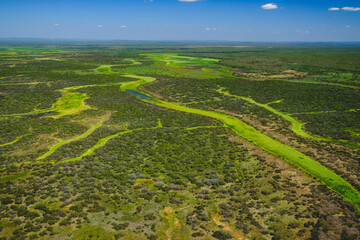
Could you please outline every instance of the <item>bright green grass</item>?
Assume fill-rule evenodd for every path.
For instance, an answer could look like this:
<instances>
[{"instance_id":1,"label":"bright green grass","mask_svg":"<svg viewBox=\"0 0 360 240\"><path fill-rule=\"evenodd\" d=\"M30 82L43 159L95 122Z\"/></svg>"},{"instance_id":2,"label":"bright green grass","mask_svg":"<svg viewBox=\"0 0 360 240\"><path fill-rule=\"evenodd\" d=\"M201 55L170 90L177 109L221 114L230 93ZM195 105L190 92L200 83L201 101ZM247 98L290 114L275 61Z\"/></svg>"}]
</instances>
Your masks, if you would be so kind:
<instances>
[{"instance_id":1,"label":"bright green grass","mask_svg":"<svg viewBox=\"0 0 360 240\"><path fill-rule=\"evenodd\" d=\"M73 158L65 159L58 162L58 163L67 162L77 161L83 159L83 158L92 154L96 151L95 150L101 147L105 146L106 143L110 140L121 135L123 135L129 133L130 133L136 130L141 130L139 129L135 129L133 130L128 130L117 133L106 137L101 139L93 146L85 151L84 153L77 157Z\"/></svg>"},{"instance_id":2,"label":"bright green grass","mask_svg":"<svg viewBox=\"0 0 360 240\"><path fill-rule=\"evenodd\" d=\"M360 89L360 87L358 86L342 84L338 83L324 82L320 82L308 80L296 80L278 79L250 79L248 80L259 81L282 81L296 83L316 84L325 85L335 86L340 87L356 89Z\"/></svg>"},{"instance_id":3,"label":"bright green grass","mask_svg":"<svg viewBox=\"0 0 360 240\"><path fill-rule=\"evenodd\" d=\"M216 59L204 58L194 57L180 56L176 53L150 53L148 54L143 54L141 55L147 56L155 60L156 61L162 61L166 63L167 65L177 67L187 65L200 65L198 66L207 65L212 65L217 62L219 62L220 61Z\"/></svg>"},{"instance_id":4,"label":"bright green grass","mask_svg":"<svg viewBox=\"0 0 360 240\"><path fill-rule=\"evenodd\" d=\"M23 137L29 135L27 134L25 135L23 135L18 137L14 140L13 141L1 144L0 143L0 147L2 147L14 144L15 143L22 139Z\"/></svg>"},{"instance_id":5,"label":"bright green grass","mask_svg":"<svg viewBox=\"0 0 360 240\"><path fill-rule=\"evenodd\" d=\"M1 144L0 143L0 147L2 147L14 144L15 143L22 139L22 138L27 136L31 134L32 133L32 129L30 126L29 133L16 137L16 139L10 142L5 143Z\"/></svg>"},{"instance_id":6,"label":"bright green grass","mask_svg":"<svg viewBox=\"0 0 360 240\"><path fill-rule=\"evenodd\" d=\"M101 74L114 75L123 75L123 73L121 73L115 72L111 70L111 67L116 66L118 65L103 65L97 68L96 67L96 71ZM122 61L129 63L129 64L134 66L139 65L141 65L141 62L139 62L131 58L126 58ZM120 65L121 67L121 64Z\"/></svg>"},{"instance_id":7,"label":"bright green grass","mask_svg":"<svg viewBox=\"0 0 360 240\"><path fill-rule=\"evenodd\" d=\"M221 60L215 59L195 57L181 56L176 53L152 53L148 54L142 54L158 62L164 62L169 70L175 70L176 73L181 74L185 76L197 78L212 78L233 77L230 71L231 69L230 67L219 65L215 65ZM196 67L200 69L191 69L191 67ZM216 68L209 68L212 67L216 66Z\"/></svg>"},{"instance_id":8,"label":"bright green grass","mask_svg":"<svg viewBox=\"0 0 360 240\"><path fill-rule=\"evenodd\" d=\"M60 147L71 142L79 140L85 138L95 131L96 129L100 128L106 119L107 118L102 118L98 123L94 125L84 133L75 137L65 140L61 140L57 143L51 146L48 152L47 152L36 159L37 160L42 160L46 158L52 154Z\"/></svg>"},{"instance_id":9,"label":"bright green grass","mask_svg":"<svg viewBox=\"0 0 360 240\"><path fill-rule=\"evenodd\" d=\"M65 60L55 58L43 57L39 58L35 58L34 60L39 61L63 61Z\"/></svg>"},{"instance_id":10,"label":"bright green grass","mask_svg":"<svg viewBox=\"0 0 360 240\"><path fill-rule=\"evenodd\" d=\"M54 103L50 109L36 110L26 113L15 114L7 115L0 115L6 117L19 117L23 116L36 115L44 113L52 112L56 112L56 114L47 117L56 118L60 118L64 116L77 114L86 109L90 109L90 106L86 105L85 100L88 98L85 93L71 92L71 90L79 89L85 87L91 86L90 84L85 86L81 86L71 87L65 88L61 90L63 96Z\"/></svg>"},{"instance_id":11,"label":"bright green grass","mask_svg":"<svg viewBox=\"0 0 360 240\"><path fill-rule=\"evenodd\" d=\"M248 97L244 97L230 94L229 92L223 90L223 88L221 88L217 90L217 91L222 94L228 96L244 100L248 102L256 105L266 109L271 112L277 115L291 123L291 129L294 133L298 135L306 138L310 138L319 141L331 142L333 143L351 147L353 148L360 149L360 146L354 143L349 142L345 140L337 140L329 138L324 138L319 136L315 136L308 133L302 129L304 124L302 122L291 116L281 112L273 108L268 104L264 104L257 102L254 100Z\"/></svg>"},{"instance_id":12,"label":"bright green grass","mask_svg":"<svg viewBox=\"0 0 360 240\"><path fill-rule=\"evenodd\" d=\"M116 86L120 86L124 84L133 84L133 82L119 82L117 83L108 83L98 84L86 85L67 87L61 90L63 96L57 100L57 102L53 104L50 109L38 110L26 113L6 115L0 115L0 116L5 117L18 117L31 115L35 115L50 112L56 112L56 114L47 117L56 118L60 118L64 116L77 114L87 109L91 108L90 106L86 105L85 100L88 98L85 93L74 92L74 90L90 87L101 87ZM103 71L110 71L110 66L103 66L96 69L100 74ZM149 77L144 77L145 81L141 81L142 84L150 81L145 80L146 79L152 79ZM129 75L125 77L133 78L135 76ZM111 72L111 74L117 74L112 72Z\"/></svg>"},{"instance_id":13,"label":"bright green grass","mask_svg":"<svg viewBox=\"0 0 360 240\"><path fill-rule=\"evenodd\" d=\"M129 82L123 83L121 87L122 92L123 91L128 90L136 90L137 87L143 84L149 83L155 81L156 79L156 78L144 76L130 75L122 75L125 77L131 78L140 79L139 81Z\"/></svg>"},{"instance_id":14,"label":"bright green grass","mask_svg":"<svg viewBox=\"0 0 360 240\"><path fill-rule=\"evenodd\" d=\"M90 107L85 104L85 100L89 98L84 93L63 91L63 96L55 103L53 105L50 111L55 111L56 113L57 114L50 116L54 118L59 118L67 115L71 115L79 113L84 110L90 108Z\"/></svg>"},{"instance_id":15,"label":"bright green grass","mask_svg":"<svg viewBox=\"0 0 360 240\"><path fill-rule=\"evenodd\" d=\"M225 114L216 112L192 108L187 107L176 103L167 102L154 98L154 100L146 100L142 99L142 101L150 103L162 107L179 111L196 114L217 119L222 122L240 136L252 142L268 152L280 157L298 167L317 178L326 185L341 195L353 204L356 209L360 212L360 195L358 191L338 175L319 163L287 145L280 142L260 132L251 126L236 118ZM140 80L128 85L128 89L126 85L122 85L121 90L135 90L138 86L148 82L154 81L155 79L151 78L146 81L146 77L134 75L129 75ZM295 119L287 115L283 115L289 120L294 122L296 131L300 132L302 124ZM160 58L164 55L156 55Z\"/></svg>"},{"instance_id":16,"label":"bright green grass","mask_svg":"<svg viewBox=\"0 0 360 240\"><path fill-rule=\"evenodd\" d=\"M117 75L128 78L132 78L139 79L139 81L133 82L127 82L115 83L115 85L122 85L121 88L127 90L125 89L132 90L136 90L135 88L140 85L143 84L151 82L156 80L155 78L146 76L141 76L129 74L118 73L111 70L111 67L116 65L103 65L97 68L96 67L96 71L101 74L113 75ZM105 85L98 84L94 84L96 85L86 85L87 87L96 86L103 86ZM113 83L110 83L104 86L108 86L110 85Z\"/></svg>"},{"instance_id":17,"label":"bright green grass","mask_svg":"<svg viewBox=\"0 0 360 240\"><path fill-rule=\"evenodd\" d=\"M326 111L312 112L307 112L293 113L288 115L306 115L310 114L308 115L316 114L331 113L335 113L340 111L334 110L330 111ZM360 109L348 109L350 110L341 111L344 112L356 112L360 111Z\"/></svg>"},{"instance_id":18,"label":"bright green grass","mask_svg":"<svg viewBox=\"0 0 360 240\"><path fill-rule=\"evenodd\" d=\"M183 129L183 131L189 131L198 129L209 128L214 128L227 127L225 126L198 126L194 127L188 127Z\"/></svg>"},{"instance_id":19,"label":"bright green grass","mask_svg":"<svg viewBox=\"0 0 360 240\"><path fill-rule=\"evenodd\" d=\"M360 138L360 133L355 130L355 131L351 129L347 129L346 131L350 133L352 137L355 137Z\"/></svg>"},{"instance_id":20,"label":"bright green grass","mask_svg":"<svg viewBox=\"0 0 360 240\"><path fill-rule=\"evenodd\" d=\"M110 232L106 230L101 227L93 225L86 225L81 228L73 233L73 237L70 239L75 240L86 240L91 239L104 240L108 240L115 239L114 236L114 232Z\"/></svg>"},{"instance_id":21,"label":"bright green grass","mask_svg":"<svg viewBox=\"0 0 360 240\"><path fill-rule=\"evenodd\" d=\"M240 136L257 145L266 151L278 156L309 173L318 179L333 190L337 192L353 204L356 209L360 212L360 195L358 191L338 175L319 163L287 145L280 142L260 132L251 126L236 118L222 113L186 107L179 104L164 101L154 98L154 100L146 100L142 99L142 101L146 102L169 109L190 113L196 114L217 119L222 122ZM140 85L144 77L141 76L131 75L141 80L137 81L132 85L130 91L135 89ZM123 84L122 89L123 91L127 90Z\"/></svg>"},{"instance_id":22,"label":"bright green grass","mask_svg":"<svg viewBox=\"0 0 360 240\"><path fill-rule=\"evenodd\" d=\"M282 158L309 173L337 192L352 203L357 210L360 211L360 196L359 192L343 179L329 169L298 151L260 132L251 126L232 116L221 113L187 107L176 103L167 102L154 98L154 100L141 100L162 107L179 111L196 114L216 119L222 122L226 126L230 128L240 136L252 142L267 151ZM65 88L68 90L74 90L85 87L110 86L121 85L121 90L135 90L139 86L156 80L155 78L143 76L121 74L112 72L110 64L96 69L99 73L106 74L114 74L126 77L139 79L138 81L121 83L98 84ZM50 147L49 151L36 160L44 159L53 153L61 146L70 142L85 138L102 125L105 119L102 119L99 123L93 126L83 134L68 140L62 140L58 143ZM82 154L80 159L93 153L98 148L103 146L111 139L126 133L131 130L127 130L107 137L99 140L99 142ZM171 56L165 56L170 57L172 64L181 61L193 62L194 60L189 57L179 57L171 58ZM210 63L205 58L204 62ZM213 59L212 63L218 62ZM68 159L62 161L71 161Z\"/></svg>"},{"instance_id":23,"label":"bright green grass","mask_svg":"<svg viewBox=\"0 0 360 240\"><path fill-rule=\"evenodd\" d=\"M109 83L97 84L87 85L75 86L64 88L62 91L76 90L79 89L91 87L102 87L115 86L119 86L123 84L125 82L118 82L116 83Z\"/></svg>"},{"instance_id":24,"label":"bright green grass","mask_svg":"<svg viewBox=\"0 0 360 240\"><path fill-rule=\"evenodd\" d=\"M0 183L3 182L11 181L19 179L25 177L29 174L29 171L24 171L22 172L21 172L14 174L0 177Z\"/></svg>"},{"instance_id":25,"label":"bright green grass","mask_svg":"<svg viewBox=\"0 0 360 240\"><path fill-rule=\"evenodd\" d=\"M238 119L234 117L222 113L186 107L175 103L171 103L156 99L157 100L143 100L143 101L157 105L161 107L189 113L192 113L208 117L214 118L222 122L240 136L252 142L266 151L278 156L300 168L317 178L326 185L341 195L353 204L356 209L360 212L360 195L358 191L338 175L316 161L310 158L298 151L262 133Z\"/></svg>"},{"instance_id":26,"label":"bright green grass","mask_svg":"<svg viewBox=\"0 0 360 240\"><path fill-rule=\"evenodd\" d=\"M56 112L56 114L46 117L55 118L60 118L64 116L77 114L87 109L91 108L90 106L86 105L85 100L88 98L85 93L74 92L74 90L90 87L100 87L105 86L103 87L114 86L119 86L124 84L124 82L117 83L108 83L98 84L86 85L67 87L61 90L63 96L57 100L57 102L53 104L50 109L39 110L35 110L31 112L25 113L14 114L6 115L0 115L0 117L19 117L23 116L36 115L44 113L52 112Z\"/></svg>"},{"instance_id":27,"label":"bright green grass","mask_svg":"<svg viewBox=\"0 0 360 240\"><path fill-rule=\"evenodd\" d=\"M157 125L158 128L162 128L163 127L162 122L160 118L158 118Z\"/></svg>"},{"instance_id":28,"label":"bright green grass","mask_svg":"<svg viewBox=\"0 0 360 240\"><path fill-rule=\"evenodd\" d=\"M133 65L141 65L141 62L139 62L131 58L126 58L124 59L123 60L123 61L129 63Z\"/></svg>"},{"instance_id":29,"label":"bright green grass","mask_svg":"<svg viewBox=\"0 0 360 240\"><path fill-rule=\"evenodd\" d=\"M114 65L103 65L97 68L96 69L97 72L101 74L114 75L118 73L111 71L111 67Z\"/></svg>"},{"instance_id":30,"label":"bright green grass","mask_svg":"<svg viewBox=\"0 0 360 240\"><path fill-rule=\"evenodd\" d=\"M112 135L100 139L95 145L88 149L82 154L79 156L72 158L64 159L60 161L56 162L51 162L53 163L57 163L70 162L82 160L85 157L92 155L97 149L102 147L106 145L106 143L112 139L120 136L126 134L131 133L135 131L147 130L160 128L164 128L161 123L160 119L158 119L158 123L156 127L148 128L141 128L129 130L122 131ZM223 126L198 126L196 127L188 127L183 129L183 131L190 131L195 129L206 128L218 128ZM179 129L179 127L169 127L172 129Z\"/></svg>"},{"instance_id":31,"label":"bright green grass","mask_svg":"<svg viewBox=\"0 0 360 240\"><path fill-rule=\"evenodd\" d=\"M123 77L139 79L138 81L125 82L104 84L87 85L83 87L103 86L120 85L121 85L121 89L122 91L129 90L136 90L137 87L143 84L145 84L156 80L155 78L146 76L140 76L129 74L125 74L114 72L110 68L114 65L102 65L96 69L97 72L101 74L116 75L122 76ZM78 87L72 87L72 89L76 89Z\"/></svg>"}]
</instances>

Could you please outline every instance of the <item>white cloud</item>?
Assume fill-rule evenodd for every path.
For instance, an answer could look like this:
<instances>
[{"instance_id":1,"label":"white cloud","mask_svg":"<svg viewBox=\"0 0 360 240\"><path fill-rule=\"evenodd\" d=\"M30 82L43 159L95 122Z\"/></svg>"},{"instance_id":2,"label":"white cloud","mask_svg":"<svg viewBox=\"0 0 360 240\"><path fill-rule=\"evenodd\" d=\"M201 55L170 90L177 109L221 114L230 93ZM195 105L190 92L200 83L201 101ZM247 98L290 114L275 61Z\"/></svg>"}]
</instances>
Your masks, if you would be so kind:
<instances>
[{"instance_id":1,"label":"white cloud","mask_svg":"<svg viewBox=\"0 0 360 240\"><path fill-rule=\"evenodd\" d=\"M104 26L100 24L96 27L101 28Z\"/></svg>"},{"instance_id":2,"label":"white cloud","mask_svg":"<svg viewBox=\"0 0 360 240\"><path fill-rule=\"evenodd\" d=\"M275 4L273 3L269 3L261 6L263 8L261 9L268 10L278 9L278 6Z\"/></svg>"},{"instance_id":3,"label":"white cloud","mask_svg":"<svg viewBox=\"0 0 360 240\"><path fill-rule=\"evenodd\" d=\"M337 7L332 7L327 9L330 11L338 11L341 9Z\"/></svg>"},{"instance_id":4,"label":"white cloud","mask_svg":"<svg viewBox=\"0 0 360 240\"><path fill-rule=\"evenodd\" d=\"M179 0L177 1L184 2L197 2L202 0Z\"/></svg>"},{"instance_id":5,"label":"white cloud","mask_svg":"<svg viewBox=\"0 0 360 240\"><path fill-rule=\"evenodd\" d=\"M298 30L295 32L302 34L308 34L311 32L308 30Z\"/></svg>"},{"instance_id":6,"label":"white cloud","mask_svg":"<svg viewBox=\"0 0 360 240\"><path fill-rule=\"evenodd\" d=\"M351 26L350 25L346 25L345 28L351 28Z\"/></svg>"},{"instance_id":7,"label":"white cloud","mask_svg":"<svg viewBox=\"0 0 360 240\"><path fill-rule=\"evenodd\" d=\"M60 26L61 25L57 23L53 25L55 26L56 27Z\"/></svg>"},{"instance_id":8,"label":"white cloud","mask_svg":"<svg viewBox=\"0 0 360 240\"><path fill-rule=\"evenodd\" d=\"M208 27L204 29L207 31L216 31L218 29L216 28L212 28Z\"/></svg>"},{"instance_id":9,"label":"white cloud","mask_svg":"<svg viewBox=\"0 0 360 240\"><path fill-rule=\"evenodd\" d=\"M347 11L360 11L360 7L345 7L341 8L342 10Z\"/></svg>"},{"instance_id":10,"label":"white cloud","mask_svg":"<svg viewBox=\"0 0 360 240\"><path fill-rule=\"evenodd\" d=\"M129 26L125 25L121 25L120 28L127 28Z\"/></svg>"}]
</instances>

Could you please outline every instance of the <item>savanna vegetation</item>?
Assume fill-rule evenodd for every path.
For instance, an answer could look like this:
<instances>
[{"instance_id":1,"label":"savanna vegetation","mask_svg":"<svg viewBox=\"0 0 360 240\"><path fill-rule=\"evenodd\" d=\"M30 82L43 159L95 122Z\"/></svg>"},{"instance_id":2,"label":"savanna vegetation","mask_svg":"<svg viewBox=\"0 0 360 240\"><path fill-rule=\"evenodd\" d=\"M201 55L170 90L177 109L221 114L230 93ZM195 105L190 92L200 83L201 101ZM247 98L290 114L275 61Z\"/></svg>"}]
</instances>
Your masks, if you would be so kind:
<instances>
[{"instance_id":1,"label":"savanna vegetation","mask_svg":"<svg viewBox=\"0 0 360 240\"><path fill-rule=\"evenodd\" d=\"M314 239L360 239L360 158L360 47L355 45L248 45L244 47L207 45L194 47L190 44L118 44L64 43L54 46L45 43L16 45L2 42L0 51L0 239Z\"/></svg>"}]
</instances>

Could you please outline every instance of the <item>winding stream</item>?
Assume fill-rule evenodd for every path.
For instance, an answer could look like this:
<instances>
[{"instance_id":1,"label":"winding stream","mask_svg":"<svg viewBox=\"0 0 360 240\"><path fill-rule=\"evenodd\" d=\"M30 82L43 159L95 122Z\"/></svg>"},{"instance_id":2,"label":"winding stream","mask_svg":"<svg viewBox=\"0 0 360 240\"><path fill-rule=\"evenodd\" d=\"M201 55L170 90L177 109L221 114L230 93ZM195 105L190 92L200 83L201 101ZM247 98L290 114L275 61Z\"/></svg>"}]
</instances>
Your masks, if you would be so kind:
<instances>
[{"instance_id":1,"label":"winding stream","mask_svg":"<svg viewBox=\"0 0 360 240\"><path fill-rule=\"evenodd\" d=\"M80 95L73 90L87 87L110 86L120 86L121 91L126 92L136 97L141 101L161 107L178 111L190 113L212 118L219 120L227 127L231 129L239 136L255 144L264 150L283 159L288 162L302 169L313 176L348 200L360 213L360 193L346 181L334 172L307 156L295 149L281 142L274 139L259 131L237 118L223 113L212 111L188 107L182 104L164 101L148 95L136 89L140 86L155 81L155 77L141 76L130 74L122 74L111 71L111 65L105 65L97 68L96 71L101 74L113 74L118 76L136 79L135 81L114 83L75 86L63 89L64 96L75 95L78 103L74 105L67 101L63 104L60 104L56 107L64 110L57 117L74 114L78 113L84 109L86 105L84 101L87 95ZM56 151L59 147L70 142L79 140L88 136L103 124L106 118L102 119L84 133L67 140L62 140L50 147L48 151L36 160L43 160ZM94 146L86 151L80 156L73 158L63 160L59 162L75 161L92 154L96 149L102 147L111 139L124 134L134 131L135 130L127 130L107 137L101 140ZM293 123L293 132L297 131L298 135L314 138L301 129L302 123L293 121L295 119L287 115L279 115L283 113L278 112L277 114ZM270 107L264 104L263 107L269 110ZM74 106L75 112L70 108L67 106ZM246 100L251 102L251 98ZM315 139L319 141L324 139ZM276 111L272 107L271 110Z\"/></svg>"},{"instance_id":2,"label":"winding stream","mask_svg":"<svg viewBox=\"0 0 360 240\"><path fill-rule=\"evenodd\" d=\"M133 95L137 96L139 100L165 108L183 112L191 113L216 119L222 122L227 127L233 130L239 136L255 144L264 150L277 156L302 169L316 178L351 202L356 209L360 212L360 193L346 181L338 175L318 162L314 160L293 148L272 138L261 132L237 118L232 116L217 112L187 107L178 103L174 103L161 100L138 91L135 89L141 85L155 81L155 78L151 77L132 75L122 75L128 77L138 79L138 81L131 82L127 82L121 85L121 90L126 92L127 91ZM107 74L111 73L110 65L109 68ZM148 96L146 97L138 97L140 96ZM130 92L127 90L133 90Z\"/></svg>"},{"instance_id":3,"label":"winding stream","mask_svg":"<svg viewBox=\"0 0 360 240\"><path fill-rule=\"evenodd\" d=\"M289 115L279 111L273 108L268 104L264 104L257 102L251 98L250 97L246 97L234 95L229 93L229 92L223 90L223 88L221 88L216 91L226 96L241 99L258 106L263 108L279 116L287 121L291 123L291 130L296 134L303 137L313 139L319 141L330 142L346 146L357 149L360 149L360 145L346 141L347 140L339 140L330 138L326 138L309 134L309 133L303 130L304 123L293 117Z\"/></svg>"}]
</instances>

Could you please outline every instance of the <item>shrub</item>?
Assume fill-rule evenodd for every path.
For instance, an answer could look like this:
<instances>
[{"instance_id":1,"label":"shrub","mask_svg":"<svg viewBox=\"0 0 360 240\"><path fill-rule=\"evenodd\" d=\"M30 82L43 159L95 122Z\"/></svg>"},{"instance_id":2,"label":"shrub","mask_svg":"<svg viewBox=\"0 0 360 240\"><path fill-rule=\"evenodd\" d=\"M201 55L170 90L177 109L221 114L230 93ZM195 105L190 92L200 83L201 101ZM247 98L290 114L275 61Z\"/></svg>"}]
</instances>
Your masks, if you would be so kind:
<instances>
[{"instance_id":1,"label":"shrub","mask_svg":"<svg viewBox=\"0 0 360 240\"><path fill-rule=\"evenodd\" d=\"M220 230L222 231L215 231L212 236L215 238L219 239L220 240L224 240L233 238L233 237L232 233L226 231Z\"/></svg>"}]
</instances>

